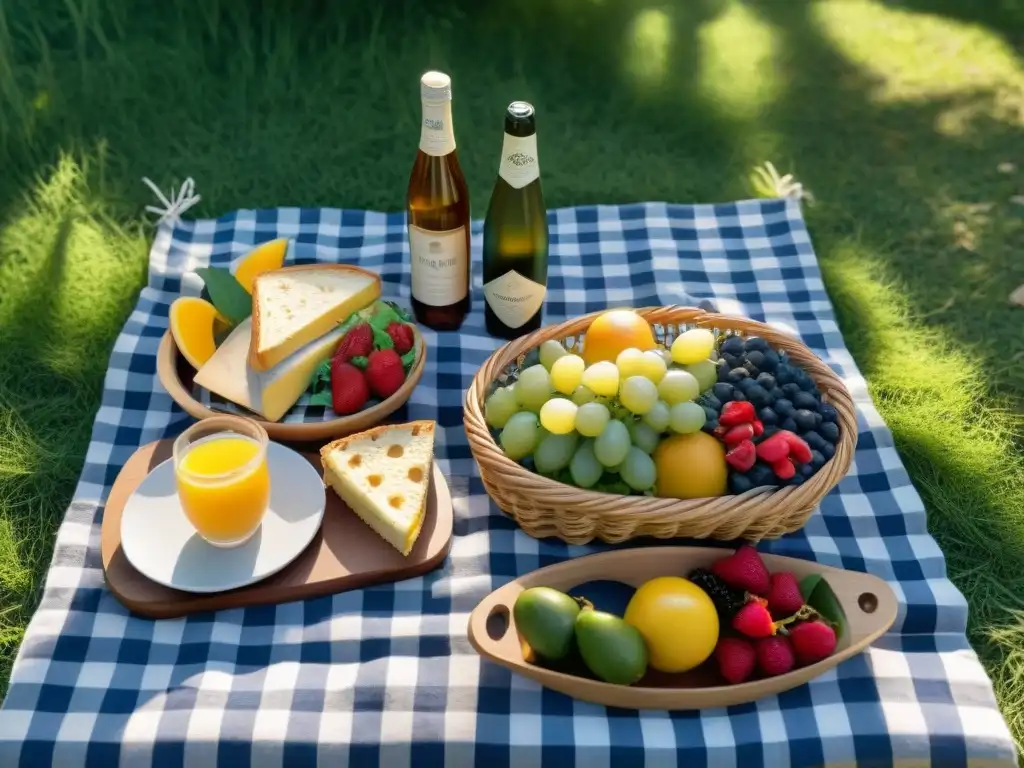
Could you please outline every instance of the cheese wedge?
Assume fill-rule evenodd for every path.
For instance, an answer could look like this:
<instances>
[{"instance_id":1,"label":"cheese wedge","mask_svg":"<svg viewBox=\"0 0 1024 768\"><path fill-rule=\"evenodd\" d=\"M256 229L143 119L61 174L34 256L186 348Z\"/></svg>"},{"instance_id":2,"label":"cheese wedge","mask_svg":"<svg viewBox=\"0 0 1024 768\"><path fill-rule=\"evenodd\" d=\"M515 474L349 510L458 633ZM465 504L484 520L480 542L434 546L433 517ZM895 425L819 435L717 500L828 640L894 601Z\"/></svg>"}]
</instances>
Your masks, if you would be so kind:
<instances>
[{"instance_id":1,"label":"cheese wedge","mask_svg":"<svg viewBox=\"0 0 1024 768\"><path fill-rule=\"evenodd\" d=\"M288 267L260 274L254 279L252 294L252 330L249 353L249 364L255 371L268 371L305 346L324 335L352 314L381 297L381 280L377 274L349 265L327 265L315 264Z\"/></svg>"},{"instance_id":2,"label":"cheese wedge","mask_svg":"<svg viewBox=\"0 0 1024 768\"><path fill-rule=\"evenodd\" d=\"M279 421L305 391L316 369L333 354L344 333L340 327L306 345L266 372L252 370L248 364L252 322L250 317L238 325L196 374L194 383L228 400L261 415L269 421Z\"/></svg>"},{"instance_id":3,"label":"cheese wedge","mask_svg":"<svg viewBox=\"0 0 1024 768\"><path fill-rule=\"evenodd\" d=\"M422 420L400 425L385 425L333 441L321 449L321 459L324 470L324 480L361 519L404 556L408 556L419 535L425 514L433 460L435 421Z\"/></svg>"}]
</instances>

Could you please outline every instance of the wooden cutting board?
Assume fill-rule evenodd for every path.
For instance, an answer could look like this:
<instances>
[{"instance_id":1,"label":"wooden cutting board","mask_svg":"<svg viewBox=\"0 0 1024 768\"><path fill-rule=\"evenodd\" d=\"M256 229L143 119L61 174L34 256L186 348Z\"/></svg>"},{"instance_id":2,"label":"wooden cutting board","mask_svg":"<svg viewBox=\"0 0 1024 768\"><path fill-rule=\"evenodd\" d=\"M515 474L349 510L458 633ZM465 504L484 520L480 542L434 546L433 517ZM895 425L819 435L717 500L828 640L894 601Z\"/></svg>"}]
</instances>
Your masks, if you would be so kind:
<instances>
[{"instance_id":1,"label":"wooden cutting board","mask_svg":"<svg viewBox=\"0 0 1024 768\"><path fill-rule=\"evenodd\" d=\"M171 457L173 441L168 439L144 445L126 462L114 483L104 511L101 532L101 558L108 588L132 612L152 618L170 618L198 612L287 602L336 593L380 583L397 581L421 575L438 567L447 556L451 545L453 526L453 508L447 482L435 463L422 531L410 555L405 558L358 518L330 488L326 490L327 503L321 528L307 549L286 568L263 581L243 588L215 594L192 594L158 585L137 571L128 561L121 548L121 518L126 501L152 469ZM304 457L322 474L319 454L303 453Z\"/></svg>"}]
</instances>

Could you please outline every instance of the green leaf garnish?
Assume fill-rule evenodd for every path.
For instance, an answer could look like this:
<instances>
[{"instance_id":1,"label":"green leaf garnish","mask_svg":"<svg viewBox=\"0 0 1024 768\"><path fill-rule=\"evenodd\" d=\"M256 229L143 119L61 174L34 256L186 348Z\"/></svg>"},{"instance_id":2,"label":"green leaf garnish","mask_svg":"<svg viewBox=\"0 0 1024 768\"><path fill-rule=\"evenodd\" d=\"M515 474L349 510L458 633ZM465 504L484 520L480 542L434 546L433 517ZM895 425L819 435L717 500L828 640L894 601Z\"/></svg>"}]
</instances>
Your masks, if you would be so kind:
<instances>
[{"instance_id":1,"label":"green leaf garnish","mask_svg":"<svg viewBox=\"0 0 1024 768\"><path fill-rule=\"evenodd\" d=\"M815 610L818 614L832 625L836 632L837 640L841 639L846 630L846 617L840 602L826 579L819 574L810 574L800 581L800 590L806 604Z\"/></svg>"},{"instance_id":2,"label":"green leaf garnish","mask_svg":"<svg viewBox=\"0 0 1024 768\"><path fill-rule=\"evenodd\" d=\"M235 326L250 316L252 307L252 299L250 295L229 270L215 267L196 268L195 273L204 281L205 287L215 308Z\"/></svg>"},{"instance_id":3,"label":"green leaf garnish","mask_svg":"<svg viewBox=\"0 0 1024 768\"><path fill-rule=\"evenodd\" d=\"M364 356L355 356L349 359L349 361L352 365L361 370L365 370L368 364L368 358Z\"/></svg>"},{"instance_id":4,"label":"green leaf garnish","mask_svg":"<svg viewBox=\"0 0 1024 768\"><path fill-rule=\"evenodd\" d=\"M394 342L390 335L384 330L379 328L373 324L371 320L371 325L373 336L373 341L375 348L383 350L384 349L390 349L394 348Z\"/></svg>"},{"instance_id":5,"label":"green leaf garnish","mask_svg":"<svg viewBox=\"0 0 1024 768\"><path fill-rule=\"evenodd\" d=\"M383 303L395 312L401 322L412 323L413 321L412 315L406 310L395 302L386 299Z\"/></svg>"},{"instance_id":6,"label":"green leaf garnish","mask_svg":"<svg viewBox=\"0 0 1024 768\"><path fill-rule=\"evenodd\" d=\"M317 368L312 377L307 391L316 394L325 390L330 396L331 377L330 379L331 361L326 360Z\"/></svg>"},{"instance_id":7,"label":"green leaf garnish","mask_svg":"<svg viewBox=\"0 0 1024 768\"><path fill-rule=\"evenodd\" d=\"M329 389L325 389L310 396L309 401L309 405L317 406L332 407L333 403L332 395Z\"/></svg>"},{"instance_id":8,"label":"green leaf garnish","mask_svg":"<svg viewBox=\"0 0 1024 768\"><path fill-rule=\"evenodd\" d=\"M406 371L410 370L416 359L416 351L414 347L401 356L403 366Z\"/></svg>"}]
</instances>

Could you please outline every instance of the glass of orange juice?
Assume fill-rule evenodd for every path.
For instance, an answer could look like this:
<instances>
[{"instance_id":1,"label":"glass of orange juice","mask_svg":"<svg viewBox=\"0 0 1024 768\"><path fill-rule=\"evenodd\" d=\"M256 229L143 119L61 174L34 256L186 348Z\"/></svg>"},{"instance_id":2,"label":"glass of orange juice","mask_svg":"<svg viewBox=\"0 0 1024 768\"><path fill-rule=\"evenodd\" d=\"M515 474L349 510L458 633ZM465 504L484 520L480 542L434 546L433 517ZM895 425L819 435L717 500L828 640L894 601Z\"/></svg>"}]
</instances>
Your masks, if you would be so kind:
<instances>
[{"instance_id":1,"label":"glass of orange juice","mask_svg":"<svg viewBox=\"0 0 1024 768\"><path fill-rule=\"evenodd\" d=\"M268 434L258 423L242 417L216 416L201 421L184 431L173 443L173 457L178 495L185 515L201 537L214 546L227 548L241 545L251 538L261 524L269 502L270 482L267 464Z\"/></svg>"}]
</instances>

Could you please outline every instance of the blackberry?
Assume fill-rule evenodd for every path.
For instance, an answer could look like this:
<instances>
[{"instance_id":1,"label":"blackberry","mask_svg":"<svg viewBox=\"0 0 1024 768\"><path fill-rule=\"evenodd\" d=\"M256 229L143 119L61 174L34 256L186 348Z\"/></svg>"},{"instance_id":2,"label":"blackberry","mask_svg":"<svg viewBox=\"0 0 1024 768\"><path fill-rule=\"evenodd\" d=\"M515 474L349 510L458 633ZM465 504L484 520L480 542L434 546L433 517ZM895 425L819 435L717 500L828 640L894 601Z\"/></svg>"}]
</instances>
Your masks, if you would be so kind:
<instances>
[{"instance_id":1,"label":"blackberry","mask_svg":"<svg viewBox=\"0 0 1024 768\"><path fill-rule=\"evenodd\" d=\"M699 568L690 573L688 579L706 592L712 600L721 621L726 625L730 625L734 616L747 603L747 596L745 592L732 588L711 571L703 568Z\"/></svg>"}]
</instances>

